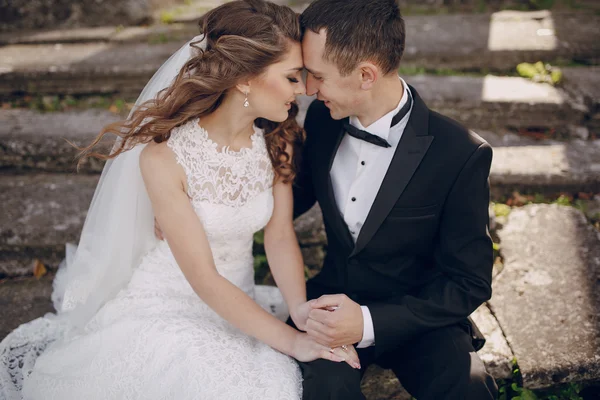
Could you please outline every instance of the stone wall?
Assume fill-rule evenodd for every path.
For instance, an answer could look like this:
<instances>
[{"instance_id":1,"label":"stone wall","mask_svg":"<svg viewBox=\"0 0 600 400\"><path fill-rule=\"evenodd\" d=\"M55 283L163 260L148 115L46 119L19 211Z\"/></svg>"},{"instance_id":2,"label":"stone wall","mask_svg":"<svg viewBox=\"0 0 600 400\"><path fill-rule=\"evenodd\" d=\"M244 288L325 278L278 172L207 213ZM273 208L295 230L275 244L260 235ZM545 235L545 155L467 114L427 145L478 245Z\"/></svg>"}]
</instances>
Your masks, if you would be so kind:
<instances>
[{"instance_id":1,"label":"stone wall","mask_svg":"<svg viewBox=\"0 0 600 400\"><path fill-rule=\"evenodd\" d=\"M98 26L135 25L151 22L155 9L165 7L175 3L182 3L184 0L166 0L162 1L156 0L0 0L0 32L7 32L87 26Z\"/></svg>"}]
</instances>

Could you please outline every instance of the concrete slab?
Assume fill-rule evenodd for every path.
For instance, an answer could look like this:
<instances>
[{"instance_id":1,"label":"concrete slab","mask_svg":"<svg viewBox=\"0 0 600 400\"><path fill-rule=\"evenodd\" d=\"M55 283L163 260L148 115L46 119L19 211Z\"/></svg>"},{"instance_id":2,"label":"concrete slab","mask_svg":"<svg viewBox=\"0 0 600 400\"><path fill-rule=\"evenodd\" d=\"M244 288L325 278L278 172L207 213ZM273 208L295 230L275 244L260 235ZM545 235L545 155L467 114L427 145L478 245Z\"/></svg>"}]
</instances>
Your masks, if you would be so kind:
<instances>
[{"instance_id":1,"label":"concrete slab","mask_svg":"<svg viewBox=\"0 0 600 400\"><path fill-rule=\"evenodd\" d=\"M51 300L53 273L38 279L32 277L8 280L0 280L0 342L9 333L20 325L42 316L49 312L54 312Z\"/></svg>"},{"instance_id":2,"label":"concrete slab","mask_svg":"<svg viewBox=\"0 0 600 400\"><path fill-rule=\"evenodd\" d=\"M512 70L519 62L536 60L549 61L560 59L572 59L588 61L597 60L599 47L593 38L598 36L598 16L591 13L537 11L537 12L502 11L491 14L467 14L411 16L405 17L408 38L404 65L432 69L463 69ZM103 41L113 39L114 27L93 28L31 33L8 36L0 40L7 44L28 43L69 43L89 41L93 39ZM171 22L185 23L194 28L201 15L211 8L219 5L223 1L194 1L187 5L181 5L164 12L171 15ZM297 11L301 11L305 5L292 2ZM166 29L177 29L171 24Z\"/></svg>"},{"instance_id":3,"label":"concrete slab","mask_svg":"<svg viewBox=\"0 0 600 400\"><path fill-rule=\"evenodd\" d=\"M589 122L590 108L582 101L577 100L578 87L567 90L540 83L535 83L522 78L490 76L484 77L416 75L404 78L415 87L430 108L458 121L468 127L496 131L503 129L536 128L552 129L567 137L573 126L584 126ZM71 94L116 93L129 98L136 98L151 76L173 49L170 43L158 45L160 51L154 54L151 47L96 45L82 49L79 54L69 53L63 60L57 55L66 46L82 46L78 45L63 45L55 54L50 48L40 49L41 54L48 57L50 63L57 61L48 69L42 70L35 51L26 46L27 50L22 55L0 48L0 58L4 50L8 57L0 62L0 70L13 71L0 74L0 99L25 93L42 94ZM301 106L301 121L310 101L310 97L302 97L299 102ZM122 54L126 47L132 50L134 54Z\"/></svg>"},{"instance_id":4,"label":"concrete slab","mask_svg":"<svg viewBox=\"0 0 600 400\"><path fill-rule=\"evenodd\" d=\"M499 147L495 148L490 177L492 192L497 198L504 194L510 194L514 190L533 193L539 192L548 193L564 191L571 192L600 192L600 140L591 141L574 140L568 143L532 146L521 146Z\"/></svg>"},{"instance_id":5,"label":"concrete slab","mask_svg":"<svg viewBox=\"0 0 600 400\"><path fill-rule=\"evenodd\" d=\"M577 60L585 60L593 63L598 60L600 43L594 38L600 36L599 16L585 13L531 12L504 11L492 14L470 14L410 16L406 18L407 38L404 66L413 66L423 68L443 69L505 71L514 69L518 63L537 61L552 62L558 59Z\"/></svg>"},{"instance_id":6,"label":"concrete slab","mask_svg":"<svg viewBox=\"0 0 600 400\"><path fill-rule=\"evenodd\" d=\"M514 356L507 342L503 332L496 319L489 309L488 304L482 304L471 316L473 320L486 339L485 346L477 353L485 364L488 372L496 379L508 379L512 377L512 361Z\"/></svg>"},{"instance_id":7,"label":"concrete slab","mask_svg":"<svg viewBox=\"0 0 600 400\"><path fill-rule=\"evenodd\" d=\"M64 256L64 247L67 242L77 243L99 176L95 175L60 174L39 173L35 175L0 175L0 277L13 277L31 274L34 260L39 259L51 269L55 269ZM306 264L313 270L320 269L324 258L326 241L320 208L316 205L311 211L297 219L295 223Z\"/></svg>"},{"instance_id":8,"label":"concrete slab","mask_svg":"<svg viewBox=\"0 0 600 400\"><path fill-rule=\"evenodd\" d=\"M155 72L168 58L184 44L185 40L172 42L152 44L127 43L122 45L107 43L39 45L23 45L0 47L0 98L20 93L51 94L119 93L125 96L136 97Z\"/></svg>"},{"instance_id":9,"label":"concrete slab","mask_svg":"<svg viewBox=\"0 0 600 400\"><path fill-rule=\"evenodd\" d=\"M106 27L79 28L67 29L61 29L44 31L24 32L16 32L0 34L0 45L25 44L40 44L73 43L80 43L103 42L109 41L118 31L117 27L112 26Z\"/></svg>"},{"instance_id":10,"label":"concrete slab","mask_svg":"<svg viewBox=\"0 0 600 400\"><path fill-rule=\"evenodd\" d=\"M594 107L596 112L600 112L599 107L600 109L600 66L592 66L588 67L570 67L562 68L564 79L566 83L565 88L575 96L582 96L581 100L576 99L585 102L589 106Z\"/></svg>"},{"instance_id":11,"label":"concrete slab","mask_svg":"<svg viewBox=\"0 0 600 400\"><path fill-rule=\"evenodd\" d=\"M590 226L583 214L574 208L555 205L530 205L512 210L507 222L498 232L505 269L494 280L494 295L489 303L515 355L520 368L525 386L531 388L541 388L569 382L600 380L600 318L600 233Z\"/></svg>"},{"instance_id":12,"label":"concrete slab","mask_svg":"<svg viewBox=\"0 0 600 400\"><path fill-rule=\"evenodd\" d=\"M600 65L595 67L577 68L563 68L563 72L565 81L565 88L577 101L586 105L589 110L586 123L591 131L596 137L600 137Z\"/></svg>"},{"instance_id":13,"label":"concrete slab","mask_svg":"<svg viewBox=\"0 0 600 400\"><path fill-rule=\"evenodd\" d=\"M95 44L111 42L116 43L126 43L155 44L176 41L183 43L198 34L198 27L191 24L172 23L168 25L134 26L123 27L117 26L78 28L43 31L0 33L0 45L47 45L70 44Z\"/></svg>"},{"instance_id":14,"label":"concrete slab","mask_svg":"<svg viewBox=\"0 0 600 400\"><path fill-rule=\"evenodd\" d=\"M582 103L577 102L567 91L544 84L517 77L503 77L489 75L485 77L459 76L439 76L419 75L404 77L407 82L415 87L430 108L459 122L468 127L497 131L501 129L538 128L554 129L564 134L568 132L570 125L584 125L589 109Z\"/></svg>"},{"instance_id":15,"label":"concrete slab","mask_svg":"<svg viewBox=\"0 0 600 400\"><path fill-rule=\"evenodd\" d=\"M2 256L0 261L2 273L13 276L29 273L33 258L39 258L54 266L62 256L64 243L77 239L86 210L93 193L97 176L90 176L67 174L9 175L0 176L0 200L5 220L0 221L0 232ZM516 146L495 148L490 179L493 198L511 194L515 190L522 192L556 193L561 191L580 192L600 192L600 141L574 141L567 144L557 144L541 146ZM27 168L64 171L72 170L72 150L57 137L62 134L57 123L58 130L52 130L45 136L27 130L32 128L27 124L22 134L26 139L6 139L9 135L4 133L0 134L0 160L6 166L22 165ZM321 223L320 211L316 207L296 221L299 238L312 267L318 267L322 261L326 239ZM81 124L74 131L73 139L80 139L88 136L86 124ZM61 234L55 234L55 226L63 226L64 219L72 221L62 228ZM87 171L100 171L100 165L92 166ZM95 121L89 117L91 127ZM30 143L27 138L35 138Z\"/></svg>"},{"instance_id":16,"label":"concrete slab","mask_svg":"<svg viewBox=\"0 0 600 400\"><path fill-rule=\"evenodd\" d=\"M41 113L24 109L0 110L0 168L63 172L74 172L76 168L74 160L77 151L67 140L79 146L87 145L99 134L103 127L110 123L120 120L120 116L106 110L94 109L56 113ZM99 160L94 159L82 166L80 172L100 172L104 163ZM103 149L107 151L114 140L114 137L106 139Z\"/></svg>"},{"instance_id":17,"label":"concrete slab","mask_svg":"<svg viewBox=\"0 0 600 400\"><path fill-rule=\"evenodd\" d=\"M77 241L99 176L74 175L64 174L57 175L45 174L16 176L0 175L0 256L0 276L23 276L31 273L31 267L35 259L39 259L50 268L55 268L64 254L65 243Z\"/></svg>"},{"instance_id":18,"label":"concrete slab","mask_svg":"<svg viewBox=\"0 0 600 400\"><path fill-rule=\"evenodd\" d=\"M398 380L391 370L385 370L375 365L371 365L367 370L361 384L361 389L368 400L411 400L412 396L407 392L403 388Z\"/></svg>"},{"instance_id":19,"label":"concrete slab","mask_svg":"<svg viewBox=\"0 0 600 400\"><path fill-rule=\"evenodd\" d=\"M536 11L537 12L502 11L498 13L406 16L407 43L403 65L429 69L485 70L500 71L513 70L519 62L567 60L578 60L592 62L598 60L600 45L593 39L600 34L598 23L599 17L591 13ZM182 7L173 20L194 24L206 9L196 3L189 7ZM302 11L307 3L289 2L297 11ZM206 6L214 6L220 2L201 2Z\"/></svg>"}]
</instances>

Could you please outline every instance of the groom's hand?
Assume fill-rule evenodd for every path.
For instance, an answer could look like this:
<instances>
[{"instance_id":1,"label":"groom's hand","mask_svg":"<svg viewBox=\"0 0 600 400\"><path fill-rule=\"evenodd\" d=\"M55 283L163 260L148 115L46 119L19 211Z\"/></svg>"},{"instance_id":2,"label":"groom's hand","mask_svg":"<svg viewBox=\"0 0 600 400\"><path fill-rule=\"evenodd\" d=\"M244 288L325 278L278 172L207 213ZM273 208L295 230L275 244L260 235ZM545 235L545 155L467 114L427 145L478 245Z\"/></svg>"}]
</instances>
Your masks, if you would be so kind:
<instances>
[{"instance_id":1,"label":"groom's hand","mask_svg":"<svg viewBox=\"0 0 600 400\"><path fill-rule=\"evenodd\" d=\"M312 308L308 316L307 327L307 333L318 342L329 347L334 348L343 345L355 344L362 340L364 322L360 305L353 301L345 295L341 294L335 295L325 295L315 300L309 302Z\"/></svg>"}]
</instances>

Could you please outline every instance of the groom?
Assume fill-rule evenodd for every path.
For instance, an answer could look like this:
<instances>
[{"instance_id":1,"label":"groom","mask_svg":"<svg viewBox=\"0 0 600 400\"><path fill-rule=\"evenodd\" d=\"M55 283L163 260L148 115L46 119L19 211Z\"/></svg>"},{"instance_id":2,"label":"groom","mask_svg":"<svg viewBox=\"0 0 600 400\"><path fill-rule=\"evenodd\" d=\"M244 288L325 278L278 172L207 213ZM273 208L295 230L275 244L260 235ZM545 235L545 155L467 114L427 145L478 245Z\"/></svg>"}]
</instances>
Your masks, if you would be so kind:
<instances>
[{"instance_id":1,"label":"groom","mask_svg":"<svg viewBox=\"0 0 600 400\"><path fill-rule=\"evenodd\" d=\"M488 233L489 173L493 151L486 142L457 123L428 109L416 90L397 76L405 41L405 27L396 0L315 0L301 16L304 28L303 53L307 71L307 94L318 97L309 108L305 122L307 136L301 168L294 192L295 216L302 214L318 202L322 210L328 241L328 252L321 272L306 284L312 310L307 321L307 333L326 346L356 345L363 369L356 370L344 363L335 363L321 359L301 365L304 377L304 399L365 399L360 390L360 381L367 366L372 363L392 369L406 389L419 400L464 399L496 399L497 386L476 353L483 341L467 316L491 296L492 242Z\"/></svg>"}]
</instances>

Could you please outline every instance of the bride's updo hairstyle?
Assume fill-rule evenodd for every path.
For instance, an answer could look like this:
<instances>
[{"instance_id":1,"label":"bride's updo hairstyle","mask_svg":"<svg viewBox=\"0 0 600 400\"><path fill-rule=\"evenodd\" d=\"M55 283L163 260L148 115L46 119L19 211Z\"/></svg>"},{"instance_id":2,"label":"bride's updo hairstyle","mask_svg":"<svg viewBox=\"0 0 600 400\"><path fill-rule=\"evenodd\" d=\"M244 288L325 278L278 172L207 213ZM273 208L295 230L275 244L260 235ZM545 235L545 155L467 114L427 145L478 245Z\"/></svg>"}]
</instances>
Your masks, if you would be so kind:
<instances>
[{"instance_id":1,"label":"bride's updo hairstyle","mask_svg":"<svg viewBox=\"0 0 600 400\"><path fill-rule=\"evenodd\" d=\"M208 115L218 108L223 101L228 91L242 80L259 76L272 64L279 62L285 56L291 42L301 42L302 36L298 15L289 8L260 0L240 0L227 3L210 11L201 18L199 24L206 43L205 49L200 48L200 42L191 43L194 54L181 70L172 85L160 92L157 97L138 106L127 120L107 125L90 145L80 150L78 165L90 156L108 161L139 143L162 142L169 138L171 130L193 118ZM298 110L297 104L292 104L287 120L278 123L259 118L254 123L264 130L268 151L276 173L285 182L290 182L295 178L299 161L297 156L304 139L304 133L295 120ZM94 150L105 135L111 133L121 138L110 154L102 154ZM291 160L286 151L288 145L292 146L293 155Z\"/></svg>"}]
</instances>

